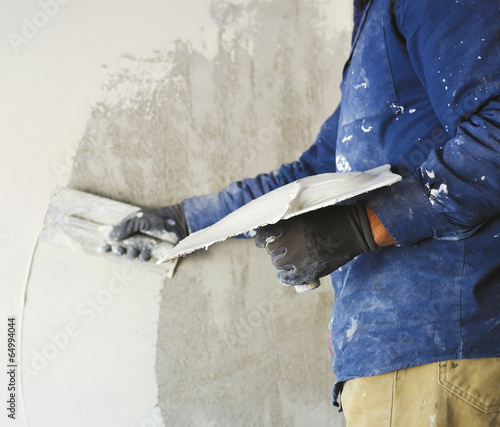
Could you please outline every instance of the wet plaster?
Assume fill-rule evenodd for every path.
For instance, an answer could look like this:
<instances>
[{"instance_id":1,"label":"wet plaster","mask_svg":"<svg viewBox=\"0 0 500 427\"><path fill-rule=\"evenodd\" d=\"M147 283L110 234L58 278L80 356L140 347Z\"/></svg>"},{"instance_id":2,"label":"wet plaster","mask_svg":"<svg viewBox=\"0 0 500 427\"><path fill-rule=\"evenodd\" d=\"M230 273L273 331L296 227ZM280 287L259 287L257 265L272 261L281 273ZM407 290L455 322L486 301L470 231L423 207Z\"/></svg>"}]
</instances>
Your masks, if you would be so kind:
<instances>
[{"instance_id":1,"label":"wet plaster","mask_svg":"<svg viewBox=\"0 0 500 427\"><path fill-rule=\"evenodd\" d=\"M293 160L312 143L321 124L334 109L339 98L338 84L349 41L348 29L337 30L328 26L342 13L349 20L349 11L339 3L340 10L326 12L324 1L271 0L267 1L210 2L211 14L218 26L216 55L208 57L180 39L172 50L149 52L139 57L126 54L106 66L108 77L100 101L96 103L75 157L69 185L74 188L140 206L157 206L171 204L193 195L217 191L232 181L272 170L282 163ZM327 284L311 294L299 296L291 289L279 285L267 255L254 247L253 241L234 239L183 259L174 277L164 281L161 297L156 354L156 371L160 406L165 425L343 425L330 400L332 383L327 338L327 328L333 293Z\"/></svg>"}]
</instances>

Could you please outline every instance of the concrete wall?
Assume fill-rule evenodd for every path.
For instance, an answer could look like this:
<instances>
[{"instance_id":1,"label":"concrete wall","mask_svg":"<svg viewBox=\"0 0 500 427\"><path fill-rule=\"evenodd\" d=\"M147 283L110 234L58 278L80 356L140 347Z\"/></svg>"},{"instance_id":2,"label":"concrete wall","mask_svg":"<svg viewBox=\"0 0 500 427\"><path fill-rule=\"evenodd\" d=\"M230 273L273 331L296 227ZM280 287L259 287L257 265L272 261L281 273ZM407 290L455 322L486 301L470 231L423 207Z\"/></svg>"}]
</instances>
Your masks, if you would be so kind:
<instances>
[{"instance_id":1,"label":"concrete wall","mask_svg":"<svg viewBox=\"0 0 500 427\"><path fill-rule=\"evenodd\" d=\"M177 202L188 196L216 191L233 180L271 170L283 162L292 160L312 142L321 123L333 110L338 97L337 85L348 39L348 32L325 30L329 18L319 1L274 0L243 2L211 2L211 14L218 26L216 55L211 59L187 43L179 41L174 51L160 51L141 58L126 56L110 70L110 79L102 101L96 106L77 154L70 183L72 187L143 206L157 206ZM333 376L330 372L327 339L327 327L333 295L327 283L316 293L300 296L276 283L273 269L265 253L256 249L251 241L234 240L183 260L174 278L165 282L162 296L158 336L157 371L162 412L166 425L340 425L341 421L329 402Z\"/></svg>"},{"instance_id":2,"label":"concrete wall","mask_svg":"<svg viewBox=\"0 0 500 427\"><path fill-rule=\"evenodd\" d=\"M216 55L211 59L181 40L173 51L152 53L144 58L125 57L110 73L110 82L102 102L96 107L76 157L70 186L142 206L159 206L177 202L188 196L216 191L231 181L275 169L280 163L295 159L313 140L323 120L332 112L339 97L337 86L349 35L347 31L326 30L329 20L321 1L274 0L243 2L211 2L211 14L218 26ZM160 392L160 405L166 425L338 425L342 422L330 402L332 378L327 341L327 327L333 295L328 282L317 292L300 296L275 282L275 273L266 254L256 249L252 241L233 240L183 260L174 278L166 281L162 294L156 367Z\"/></svg>"},{"instance_id":3,"label":"concrete wall","mask_svg":"<svg viewBox=\"0 0 500 427\"><path fill-rule=\"evenodd\" d=\"M207 9L216 28L201 28L196 21L186 20L185 25L195 27L201 36L195 41L181 38L171 47L137 50L105 63L105 83L92 111L76 153L69 181L70 187L140 206L158 206L177 202L188 196L216 191L233 180L272 170L281 163L293 160L312 143L320 125L333 110L339 97L338 87L342 66L348 51L350 8L342 1L326 2L322 0L217 1L207 2L199 0L199 9ZM161 293L156 354L156 370L160 408L165 425L297 425L340 426L344 422L331 405L331 387L333 383L327 340L327 327L333 295L327 279L319 290L302 296L278 284L268 256L254 247L253 241L234 239L182 260L173 279L165 280ZM130 307L125 304L119 308L125 313Z\"/></svg>"}]
</instances>

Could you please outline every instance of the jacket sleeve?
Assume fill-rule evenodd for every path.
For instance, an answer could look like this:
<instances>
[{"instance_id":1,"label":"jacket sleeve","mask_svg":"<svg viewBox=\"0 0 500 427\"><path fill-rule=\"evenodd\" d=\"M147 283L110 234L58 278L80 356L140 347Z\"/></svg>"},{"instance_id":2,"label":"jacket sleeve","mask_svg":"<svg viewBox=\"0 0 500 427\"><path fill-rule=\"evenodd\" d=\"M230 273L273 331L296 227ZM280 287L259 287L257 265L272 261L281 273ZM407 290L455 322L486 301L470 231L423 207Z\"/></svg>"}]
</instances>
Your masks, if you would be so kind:
<instances>
[{"instance_id":1,"label":"jacket sleeve","mask_svg":"<svg viewBox=\"0 0 500 427\"><path fill-rule=\"evenodd\" d=\"M476 2L468 0L403 0L396 16L397 24L404 39L413 65L428 94L434 110L449 138L440 148L434 150L413 174L394 186L373 193L368 199L368 203L394 239L401 245L412 244L427 238L457 240L473 234L480 225L500 212L500 27L499 23L500 7L497 1Z\"/></svg>"},{"instance_id":2,"label":"jacket sleeve","mask_svg":"<svg viewBox=\"0 0 500 427\"><path fill-rule=\"evenodd\" d=\"M233 211L254 199L274 189L306 176L335 171L335 151L339 112L339 108L334 112L322 126L314 144L300 156L299 160L286 164L281 165L278 169L270 173L258 175L254 178L231 183L227 188L217 193L210 194L186 199L182 202L190 234L194 232L213 224Z\"/></svg>"}]
</instances>

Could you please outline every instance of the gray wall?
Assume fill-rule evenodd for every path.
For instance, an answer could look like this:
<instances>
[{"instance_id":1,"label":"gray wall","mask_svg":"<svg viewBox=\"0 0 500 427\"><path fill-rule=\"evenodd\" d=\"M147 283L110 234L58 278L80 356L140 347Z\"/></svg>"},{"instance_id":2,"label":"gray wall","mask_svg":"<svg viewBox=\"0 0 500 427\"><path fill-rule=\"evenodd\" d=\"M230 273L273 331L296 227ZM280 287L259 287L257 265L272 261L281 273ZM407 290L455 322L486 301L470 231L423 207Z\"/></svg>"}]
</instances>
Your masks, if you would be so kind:
<instances>
[{"instance_id":1,"label":"gray wall","mask_svg":"<svg viewBox=\"0 0 500 427\"><path fill-rule=\"evenodd\" d=\"M108 68L109 77L100 101L95 106L76 156L70 181L71 187L141 206L157 206L171 204L193 195L217 191L232 181L272 170L281 163L293 160L313 142L319 127L336 106L341 69L348 50L350 8L339 1L327 3L321 0L272 0L268 1L215 1L210 3L211 13L218 26L217 52L212 58L179 39L173 50L155 51L140 59L125 54L117 66ZM166 425L197 425L341 426L344 420L331 405L331 388L333 383L327 339L327 329L333 294L328 279L318 291L302 295L278 284L266 253L255 248L253 241L234 239L183 259L174 278L165 281L161 304L156 368L160 391L159 402Z\"/></svg>"}]
</instances>

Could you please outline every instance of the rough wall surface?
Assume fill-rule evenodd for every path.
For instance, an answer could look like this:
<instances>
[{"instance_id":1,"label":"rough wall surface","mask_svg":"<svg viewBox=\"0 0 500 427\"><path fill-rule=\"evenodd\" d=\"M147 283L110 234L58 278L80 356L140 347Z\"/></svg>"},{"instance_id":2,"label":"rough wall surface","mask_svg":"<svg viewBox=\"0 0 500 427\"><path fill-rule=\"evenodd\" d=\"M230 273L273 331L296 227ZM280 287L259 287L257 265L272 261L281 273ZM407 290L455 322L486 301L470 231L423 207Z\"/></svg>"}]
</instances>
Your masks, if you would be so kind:
<instances>
[{"instance_id":1,"label":"rough wall surface","mask_svg":"<svg viewBox=\"0 0 500 427\"><path fill-rule=\"evenodd\" d=\"M114 64L107 64L109 78L101 100L95 107L74 161L70 184L74 188L141 206L158 206L176 202L193 195L217 191L231 181L275 169L280 163L293 160L312 143L321 124L334 109L339 96L337 88L349 41L348 31L329 28L331 9L327 14L323 0L255 0L251 1L214 1L210 3L212 17L218 24L217 53L210 59L180 39L172 51L155 51L141 58L125 55ZM159 405L166 425L295 425L340 426L344 422L330 403L333 375L330 370L327 329L333 294L327 280L318 291L300 296L277 283L267 255L255 248L252 241L234 239L182 260L174 278L165 281L161 304L156 368L159 386ZM346 7L337 12L349 19Z\"/></svg>"}]
</instances>

